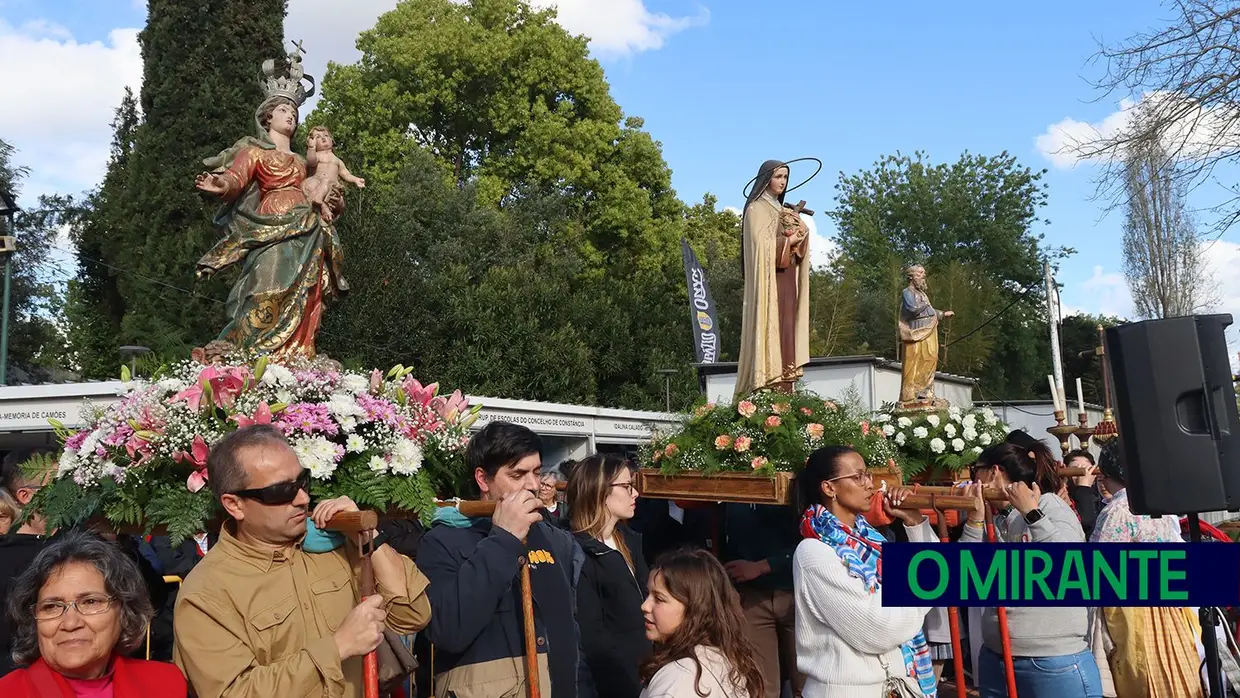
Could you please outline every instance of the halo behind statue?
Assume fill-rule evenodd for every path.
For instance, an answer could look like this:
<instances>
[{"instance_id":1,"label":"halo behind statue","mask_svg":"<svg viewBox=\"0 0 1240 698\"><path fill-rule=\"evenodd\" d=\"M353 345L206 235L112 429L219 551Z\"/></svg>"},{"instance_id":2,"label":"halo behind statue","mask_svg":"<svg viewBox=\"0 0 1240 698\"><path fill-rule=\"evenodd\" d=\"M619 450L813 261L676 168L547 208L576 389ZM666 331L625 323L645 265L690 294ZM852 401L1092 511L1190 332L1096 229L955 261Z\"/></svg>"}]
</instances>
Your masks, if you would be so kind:
<instances>
[{"instance_id":1,"label":"halo behind statue","mask_svg":"<svg viewBox=\"0 0 1240 698\"><path fill-rule=\"evenodd\" d=\"M791 165L799 162L810 161L817 163L817 168L811 175L801 182L794 186L790 187L785 190L785 195L805 185L818 175L822 171L823 164L820 159L813 157L803 157L784 162L781 166L788 167L791 173ZM760 169L759 173L749 180L743 189L743 196L747 201L751 195L750 189L757 181L761 177L769 171Z\"/></svg>"}]
</instances>

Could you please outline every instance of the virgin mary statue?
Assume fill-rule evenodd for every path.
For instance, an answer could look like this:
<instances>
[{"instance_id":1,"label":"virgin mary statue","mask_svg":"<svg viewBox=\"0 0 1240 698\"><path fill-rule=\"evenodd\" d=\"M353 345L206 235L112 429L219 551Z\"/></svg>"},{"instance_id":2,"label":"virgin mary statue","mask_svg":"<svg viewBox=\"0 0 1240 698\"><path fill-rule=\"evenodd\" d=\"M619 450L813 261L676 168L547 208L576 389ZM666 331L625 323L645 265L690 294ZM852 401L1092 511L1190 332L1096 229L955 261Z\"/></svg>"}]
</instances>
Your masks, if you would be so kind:
<instances>
[{"instance_id":1,"label":"virgin mary statue","mask_svg":"<svg viewBox=\"0 0 1240 698\"><path fill-rule=\"evenodd\" d=\"M333 226L325 222L301 189L307 175L306 159L290 150L298 122L298 108L314 92L303 87L299 49L289 56L287 76L275 75L274 60L263 64L265 98L255 111L256 136L245 137L215 157L204 161L210 171L197 176L196 188L225 200L214 221L227 235L197 262L200 275L209 275L239 262L242 271L226 302L227 323L219 338L239 347L288 358L299 356L309 359L315 355L315 340L326 301L349 290L341 273L342 249Z\"/></svg>"},{"instance_id":2,"label":"virgin mary statue","mask_svg":"<svg viewBox=\"0 0 1240 698\"><path fill-rule=\"evenodd\" d=\"M784 162L772 160L763 163L747 200L743 214L741 259L744 281L744 297L740 351L735 397L739 399L757 390L776 389L790 392L809 360L809 287L808 228L796 212L784 206L783 199L788 186L789 168Z\"/></svg>"}]
</instances>

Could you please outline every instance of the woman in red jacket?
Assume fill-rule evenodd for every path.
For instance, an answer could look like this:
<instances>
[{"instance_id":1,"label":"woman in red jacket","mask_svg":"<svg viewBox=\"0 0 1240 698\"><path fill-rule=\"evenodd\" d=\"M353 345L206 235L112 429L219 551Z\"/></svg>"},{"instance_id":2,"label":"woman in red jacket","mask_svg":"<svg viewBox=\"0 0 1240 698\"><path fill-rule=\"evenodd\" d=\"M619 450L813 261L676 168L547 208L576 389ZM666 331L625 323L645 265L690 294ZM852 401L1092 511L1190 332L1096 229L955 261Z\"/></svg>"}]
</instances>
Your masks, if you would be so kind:
<instances>
[{"instance_id":1,"label":"woman in red jacket","mask_svg":"<svg viewBox=\"0 0 1240 698\"><path fill-rule=\"evenodd\" d=\"M115 546L92 533L73 532L45 547L10 587L8 609L15 663L22 667L0 679L0 696L7 698L186 698L187 685L179 670L173 665L125 658L142 643L153 612L149 594L138 567Z\"/></svg>"}]
</instances>

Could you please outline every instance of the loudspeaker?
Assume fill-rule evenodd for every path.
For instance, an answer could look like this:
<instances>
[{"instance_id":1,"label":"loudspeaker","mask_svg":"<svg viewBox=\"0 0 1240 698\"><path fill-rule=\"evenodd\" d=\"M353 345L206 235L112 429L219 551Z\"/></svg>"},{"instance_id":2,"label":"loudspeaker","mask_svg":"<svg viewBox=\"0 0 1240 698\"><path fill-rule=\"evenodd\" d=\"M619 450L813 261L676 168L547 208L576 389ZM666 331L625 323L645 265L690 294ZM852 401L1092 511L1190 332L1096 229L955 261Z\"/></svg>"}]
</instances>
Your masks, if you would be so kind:
<instances>
[{"instance_id":1,"label":"loudspeaker","mask_svg":"<svg viewBox=\"0 0 1240 698\"><path fill-rule=\"evenodd\" d=\"M1109 356L1118 416L1120 449L1126 471L1128 500L1133 513L1150 515L1195 513L1240 508L1240 423L1224 330L1233 323L1229 313L1152 320L1109 328L1106 332L1106 352Z\"/></svg>"}]
</instances>

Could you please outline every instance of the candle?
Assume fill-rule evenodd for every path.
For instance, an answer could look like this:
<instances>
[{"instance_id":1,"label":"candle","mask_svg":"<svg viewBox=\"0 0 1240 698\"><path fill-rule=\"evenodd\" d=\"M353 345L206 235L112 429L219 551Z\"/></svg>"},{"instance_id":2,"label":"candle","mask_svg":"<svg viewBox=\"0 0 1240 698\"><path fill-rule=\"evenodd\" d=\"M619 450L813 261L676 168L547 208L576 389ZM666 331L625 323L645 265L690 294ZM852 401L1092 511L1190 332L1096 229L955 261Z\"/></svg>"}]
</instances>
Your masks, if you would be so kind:
<instances>
[{"instance_id":1,"label":"candle","mask_svg":"<svg viewBox=\"0 0 1240 698\"><path fill-rule=\"evenodd\" d=\"M1053 403L1054 410L1058 412L1064 409L1061 407L1059 391L1055 382L1054 376L1048 374L1047 377Z\"/></svg>"},{"instance_id":2,"label":"candle","mask_svg":"<svg viewBox=\"0 0 1240 698\"><path fill-rule=\"evenodd\" d=\"M1079 376L1076 380L1076 387L1080 414L1085 414L1086 410L1085 403L1083 397L1083 390L1082 381Z\"/></svg>"}]
</instances>

